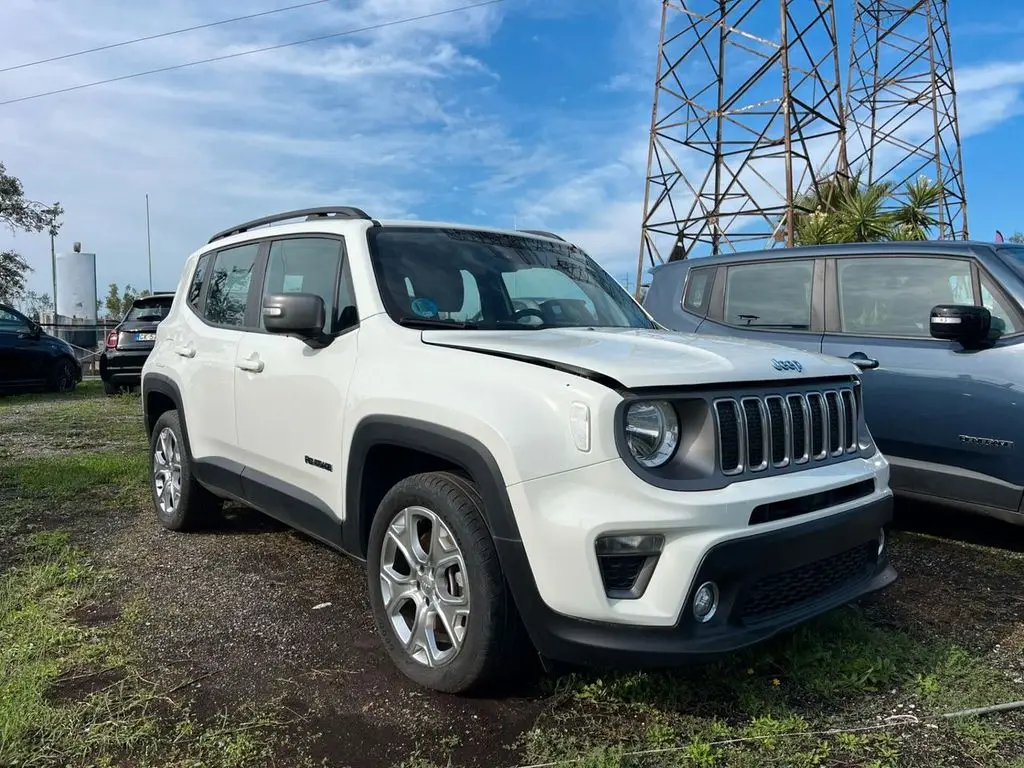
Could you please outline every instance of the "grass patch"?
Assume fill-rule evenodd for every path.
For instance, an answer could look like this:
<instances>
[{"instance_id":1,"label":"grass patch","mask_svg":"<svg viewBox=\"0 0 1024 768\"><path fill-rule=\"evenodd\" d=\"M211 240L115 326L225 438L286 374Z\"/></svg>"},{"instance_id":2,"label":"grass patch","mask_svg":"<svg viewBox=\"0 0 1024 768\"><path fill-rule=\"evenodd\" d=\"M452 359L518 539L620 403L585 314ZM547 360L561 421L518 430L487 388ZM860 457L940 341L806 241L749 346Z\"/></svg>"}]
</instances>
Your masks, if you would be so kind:
<instances>
[{"instance_id":1,"label":"grass patch","mask_svg":"<svg viewBox=\"0 0 1024 768\"><path fill-rule=\"evenodd\" d=\"M22 562L0 576L0 765L18 767L135 765L140 766L204 766L226 768L268 764L288 739L281 729L289 723L276 717L273 706L260 710L243 707L231 716L223 714L202 722L169 696L174 687L144 680L133 667L130 613L110 627L92 628L79 625L72 618L73 611L92 596L103 578L62 533L46 532L31 537Z\"/></svg>"},{"instance_id":2,"label":"grass patch","mask_svg":"<svg viewBox=\"0 0 1024 768\"><path fill-rule=\"evenodd\" d=\"M1020 699L1020 687L982 657L943 641L926 639L874 625L859 608L848 606L810 623L770 643L719 662L673 673L651 672L569 676L558 681L556 695L567 704L551 711L525 739L526 763L555 763L610 768L671 765L761 767L837 765L887 766L899 764L906 742L899 729L855 730L877 726L893 715L912 715L922 720L948 712ZM991 760L1022 749L1019 715L937 721L937 728L953 746L948 756Z\"/></svg>"},{"instance_id":3,"label":"grass patch","mask_svg":"<svg viewBox=\"0 0 1024 768\"><path fill-rule=\"evenodd\" d=\"M36 457L7 463L0 471L0 485L11 485L23 492L53 499L68 499L85 492L113 488L135 491L145 488L147 476L147 455L135 450L122 453L82 453Z\"/></svg>"},{"instance_id":4,"label":"grass patch","mask_svg":"<svg viewBox=\"0 0 1024 768\"><path fill-rule=\"evenodd\" d=\"M141 398L137 395L104 396L101 392L46 397L41 395L23 395L0 400L0 430L4 436L0 443L0 454L13 458L20 455L80 450L98 451L132 449L146 444Z\"/></svg>"},{"instance_id":5,"label":"grass patch","mask_svg":"<svg viewBox=\"0 0 1024 768\"><path fill-rule=\"evenodd\" d=\"M82 381L72 392L68 393L45 392L41 393L29 393L0 396L0 410L7 408L39 403L60 402L96 397L103 394L102 382L97 379L88 379Z\"/></svg>"}]
</instances>

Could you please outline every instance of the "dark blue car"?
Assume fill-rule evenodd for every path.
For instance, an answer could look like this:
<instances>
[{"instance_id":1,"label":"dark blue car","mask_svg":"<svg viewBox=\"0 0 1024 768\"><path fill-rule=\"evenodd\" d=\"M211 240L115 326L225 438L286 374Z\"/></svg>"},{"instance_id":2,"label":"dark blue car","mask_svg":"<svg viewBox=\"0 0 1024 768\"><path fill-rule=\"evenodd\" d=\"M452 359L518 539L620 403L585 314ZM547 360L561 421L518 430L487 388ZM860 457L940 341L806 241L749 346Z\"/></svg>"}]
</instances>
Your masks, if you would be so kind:
<instances>
[{"instance_id":1,"label":"dark blue car","mask_svg":"<svg viewBox=\"0 0 1024 768\"><path fill-rule=\"evenodd\" d=\"M831 245L743 253L672 262L656 267L643 305L660 324L677 331L750 338L851 359L863 369L864 407L872 434L892 465L891 485L896 493L1024 524L1024 463L1021 459L1024 431L1024 246L963 241L931 241Z\"/></svg>"},{"instance_id":2,"label":"dark blue car","mask_svg":"<svg viewBox=\"0 0 1024 768\"><path fill-rule=\"evenodd\" d=\"M82 379L82 368L74 353L74 349L66 342L43 331L39 325L12 307L0 303L0 393L20 391L45 390L63 392L72 391Z\"/></svg>"}]
</instances>

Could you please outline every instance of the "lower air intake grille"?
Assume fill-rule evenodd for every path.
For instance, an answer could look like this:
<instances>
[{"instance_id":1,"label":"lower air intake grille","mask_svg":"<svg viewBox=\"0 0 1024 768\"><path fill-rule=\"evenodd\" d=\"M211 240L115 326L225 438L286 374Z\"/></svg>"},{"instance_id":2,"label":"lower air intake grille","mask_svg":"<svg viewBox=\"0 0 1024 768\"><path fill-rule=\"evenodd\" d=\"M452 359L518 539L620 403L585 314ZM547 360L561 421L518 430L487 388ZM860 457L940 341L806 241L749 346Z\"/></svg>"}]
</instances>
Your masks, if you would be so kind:
<instances>
[{"instance_id":1,"label":"lower air intake grille","mask_svg":"<svg viewBox=\"0 0 1024 768\"><path fill-rule=\"evenodd\" d=\"M764 578L753 585L742 600L738 618L745 623L756 623L789 611L838 591L869 576L877 558L878 542L871 541L842 553Z\"/></svg>"}]
</instances>

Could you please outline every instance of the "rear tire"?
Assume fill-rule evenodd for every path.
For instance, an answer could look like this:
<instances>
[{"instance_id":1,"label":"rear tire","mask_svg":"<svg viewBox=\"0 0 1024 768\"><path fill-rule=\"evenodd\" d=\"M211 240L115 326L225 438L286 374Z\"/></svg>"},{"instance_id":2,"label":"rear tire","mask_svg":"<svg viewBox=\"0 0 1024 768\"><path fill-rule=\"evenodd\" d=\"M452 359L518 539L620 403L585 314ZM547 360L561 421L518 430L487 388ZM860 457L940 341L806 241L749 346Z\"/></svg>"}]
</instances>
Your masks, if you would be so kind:
<instances>
[{"instance_id":1,"label":"rear tire","mask_svg":"<svg viewBox=\"0 0 1024 768\"><path fill-rule=\"evenodd\" d=\"M113 396L119 394L121 391L120 387L112 382L104 381L103 383L104 393L108 396Z\"/></svg>"},{"instance_id":2,"label":"rear tire","mask_svg":"<svg viewBox=\"0 0 1024 768\"><path fill-rule=\"evenodd\" d=\"M192 473L192 460L187 449L178 411L172 410L164 413L157 419L150 438L150 487L157 519L165 529L182 532L197 530L213 523L219 518L222 504L219 499L196 481Z\"/></svg>"},{"instance_id":3,"label":"rear tire","mask_svg":"<svg viewBox=\"0 0 1024 768\"><path fill-rule=\"evenodd\" d=\"M368 589L375 622L387 652L400 671L421 686L447 693L465 693L492 683L509 672L527 645L512 597L505 582L494 544L482 516L483 502L474 484L465 478L441 471L415 475L398 482L384 497L372 522L367 553Z\"/></svg>"}]
</instances>

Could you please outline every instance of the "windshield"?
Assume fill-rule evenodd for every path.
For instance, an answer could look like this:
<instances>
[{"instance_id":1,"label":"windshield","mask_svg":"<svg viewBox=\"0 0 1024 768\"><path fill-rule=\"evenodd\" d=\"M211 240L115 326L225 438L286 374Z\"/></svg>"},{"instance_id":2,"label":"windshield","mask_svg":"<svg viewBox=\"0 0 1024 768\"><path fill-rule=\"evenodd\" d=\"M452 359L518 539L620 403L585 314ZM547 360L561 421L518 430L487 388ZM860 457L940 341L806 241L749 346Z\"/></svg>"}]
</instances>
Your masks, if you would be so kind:
<instances>
[{"instance_id":1,"label":"windshield","mask_svg":"<svg viewBox=\"0 0 1024 768\"><path fill-rule=\"evenodd\" d=\"M1010 244L1001 244L996 250L1012 268L1020 274L1024 274L1024 245Z\"/></svg>"},{"instance_id":2,"label":"windshield","mask_svg":"<svg viewBox=\"0 0 1024 768\"><path fill-rule=\"evenodd\" d=\"M418 227L374 227L368 233L374 270L389 316L405 325L482 329L532 330L555 327L598 327L651 328L655 327L626 291L577 246L525 236L483 231Z\"/></svg>"},{"instance_id":3,"label":"windshield","mask_svg":"<svg viewBox=\"0 0 1024 768\"><path fill-rule=\"evenodd\" d=\"M173 301L173 295L168 297L150 298L136 300L124 318L124 322L141 321L160 321L166 317Z\"/></svg>"}]
</instances>

